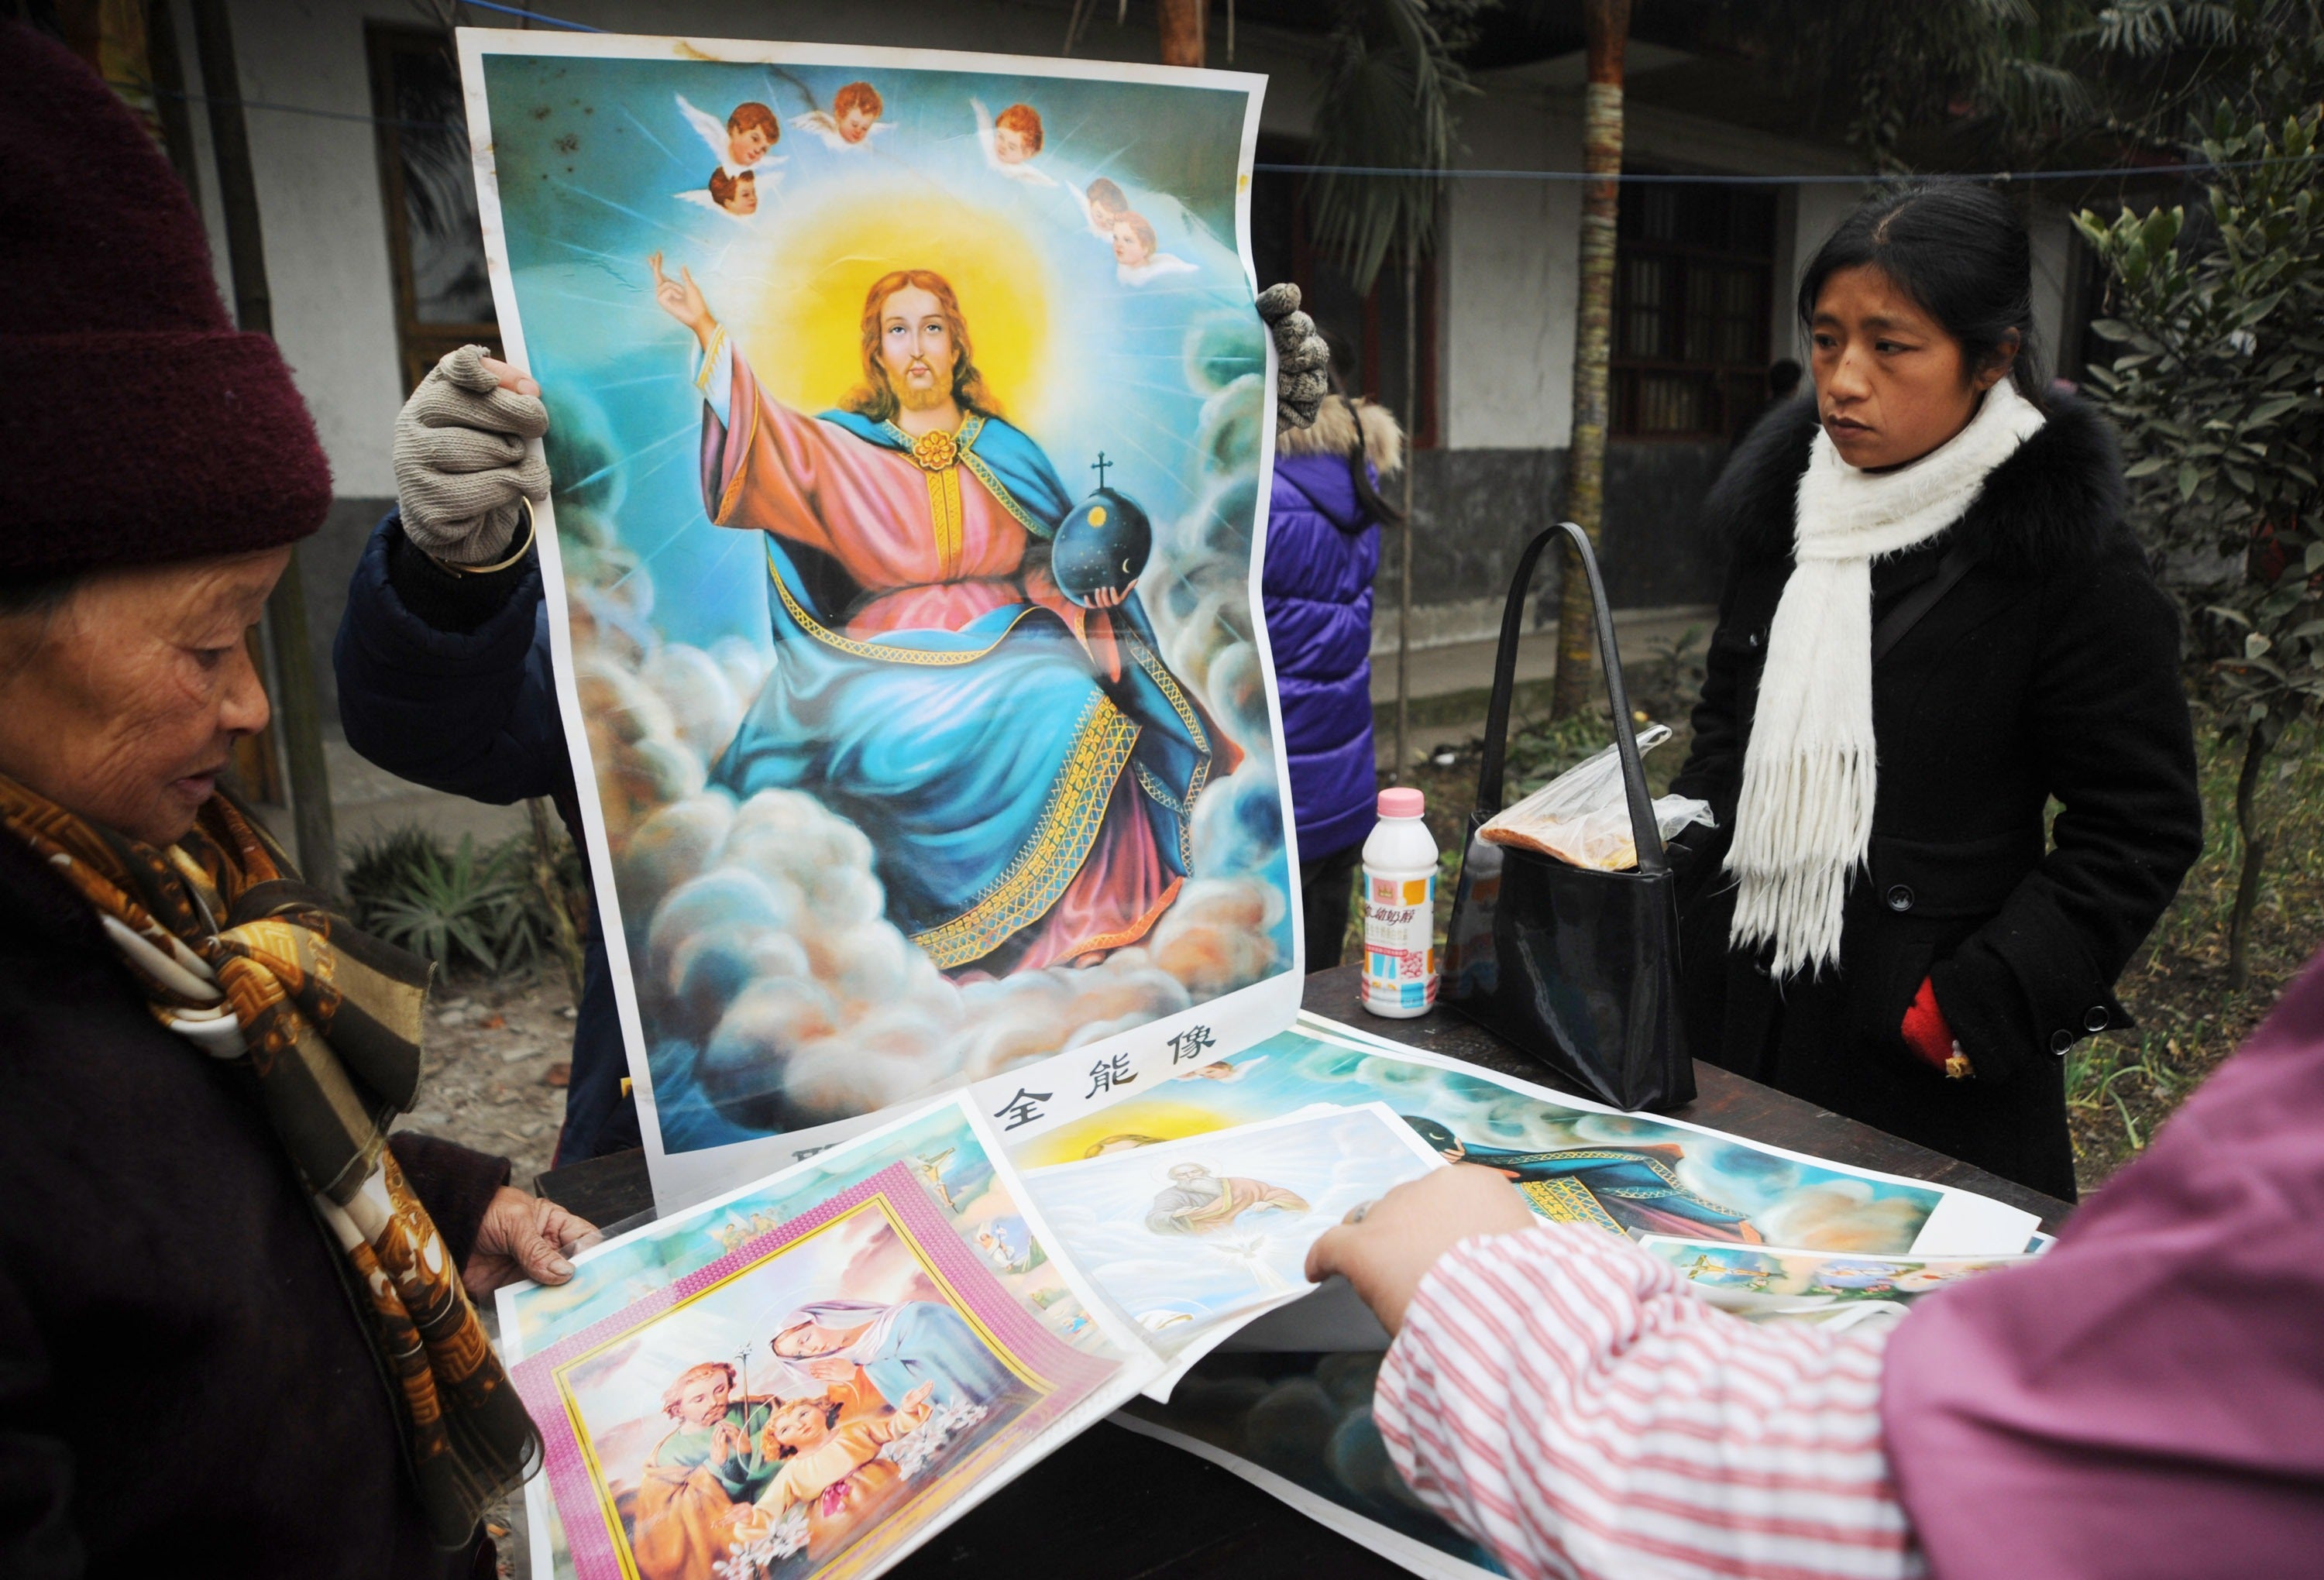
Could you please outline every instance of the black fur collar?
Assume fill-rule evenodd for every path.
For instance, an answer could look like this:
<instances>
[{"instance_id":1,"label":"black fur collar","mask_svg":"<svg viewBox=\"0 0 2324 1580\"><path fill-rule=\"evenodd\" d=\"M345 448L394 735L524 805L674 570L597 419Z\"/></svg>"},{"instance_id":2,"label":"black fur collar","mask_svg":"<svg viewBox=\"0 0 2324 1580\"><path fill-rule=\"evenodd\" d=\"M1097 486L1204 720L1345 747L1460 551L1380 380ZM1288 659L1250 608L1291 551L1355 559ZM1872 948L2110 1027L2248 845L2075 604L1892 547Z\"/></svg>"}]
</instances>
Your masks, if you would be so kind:
<instances>
[{"instance_id":1,"label":"black fur collar","mask_svg":"<svg viewBox=\"0 0 2324 1580\"><path fill-rule=\"evenodd\" d=\"M1982 492L1956 528L1986 565L2034 575L2089 558L2129 535L2125 517L2126 490L2117 443L2111 426L2092 404L2074 397L2052 396L2044 427L1988 475ZM1749 558L1789 559L1794 543L1795 493L1819 427L1812 396L1808 394L1767 415L1738 447L1704 503L1708 532L1732 554Z\"/></svg>"}]
</instances>

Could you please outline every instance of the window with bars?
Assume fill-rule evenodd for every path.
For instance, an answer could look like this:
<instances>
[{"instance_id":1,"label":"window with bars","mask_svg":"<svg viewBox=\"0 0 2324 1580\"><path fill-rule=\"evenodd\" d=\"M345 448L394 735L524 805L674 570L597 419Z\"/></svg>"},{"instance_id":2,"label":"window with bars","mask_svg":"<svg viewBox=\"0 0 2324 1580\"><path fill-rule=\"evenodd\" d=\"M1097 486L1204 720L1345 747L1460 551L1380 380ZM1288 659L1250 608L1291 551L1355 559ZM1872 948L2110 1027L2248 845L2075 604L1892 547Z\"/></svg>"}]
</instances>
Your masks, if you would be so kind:
<instances>
[{"instance_id":1,"label":"window with bars","mask_svg":"<svg viewBox=\"0 0 2324 1580\"><path fill-rule=\"evenodd\" d=\"M1776 203L1772 193L1720 187L1656 183L1624 185L1620 196L1609 368L1609 427L1614 436L1660 438L1733 438L1762 410L1766 399Z\"/></svg>"}]
</instances>

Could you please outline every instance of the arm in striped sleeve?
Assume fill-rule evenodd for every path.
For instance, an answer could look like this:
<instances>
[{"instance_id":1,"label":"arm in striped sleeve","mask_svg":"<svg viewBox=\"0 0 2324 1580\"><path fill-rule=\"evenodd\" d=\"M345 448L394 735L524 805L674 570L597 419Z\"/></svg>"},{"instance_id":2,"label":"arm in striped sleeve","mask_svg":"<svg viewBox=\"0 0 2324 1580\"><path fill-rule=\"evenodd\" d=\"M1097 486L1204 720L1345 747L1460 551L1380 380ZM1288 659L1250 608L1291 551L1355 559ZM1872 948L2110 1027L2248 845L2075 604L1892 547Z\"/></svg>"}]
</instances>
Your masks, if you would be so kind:
<instances>
[{"instance_id":1,"label":"arm in striped sleeve","mask_svg":"<svg viewBox=\"0 0 2324 1580\"><path fill-rule=\"evenodd\" d=\"M1679 1275L1618 1238L1581 1225L1545 1225L1522 1232L1465 1241L1440 1260L1421 1283L1379 1379L1374 1418L1399 1473L1428 1505L1490 1549L1515 1576L1771 1575L1800 1580L1885 1580L1923 1573L1883 1450L1878 1405L1885 1334L1748 1324L1695 1299Z\"/></svg>"}]
</instances>

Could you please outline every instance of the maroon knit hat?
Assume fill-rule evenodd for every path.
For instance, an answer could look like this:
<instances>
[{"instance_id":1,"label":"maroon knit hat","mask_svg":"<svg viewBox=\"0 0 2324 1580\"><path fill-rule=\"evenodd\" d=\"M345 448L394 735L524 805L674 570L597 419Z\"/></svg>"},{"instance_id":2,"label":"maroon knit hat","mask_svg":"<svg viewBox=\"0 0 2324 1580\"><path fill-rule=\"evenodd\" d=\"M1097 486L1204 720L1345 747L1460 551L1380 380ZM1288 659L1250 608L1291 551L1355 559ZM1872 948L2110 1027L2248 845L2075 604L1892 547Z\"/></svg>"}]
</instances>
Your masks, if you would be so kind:
<instances>
[{"instance_id":1,"label":"maroon knit hat","mask_svg":"<svg viewBox=\"0 0 2324 1580\"><path fill-rule=\"evenodd\" d=\"M0 576L39 576L111 565L254 551L295 541L318 528L331 501L331 479L309 413L272 339L236 331L216 289L203 228L181 184L134 117L89 68L59 44L19 24L0 22Z\"/></svg>"}]
</instances>

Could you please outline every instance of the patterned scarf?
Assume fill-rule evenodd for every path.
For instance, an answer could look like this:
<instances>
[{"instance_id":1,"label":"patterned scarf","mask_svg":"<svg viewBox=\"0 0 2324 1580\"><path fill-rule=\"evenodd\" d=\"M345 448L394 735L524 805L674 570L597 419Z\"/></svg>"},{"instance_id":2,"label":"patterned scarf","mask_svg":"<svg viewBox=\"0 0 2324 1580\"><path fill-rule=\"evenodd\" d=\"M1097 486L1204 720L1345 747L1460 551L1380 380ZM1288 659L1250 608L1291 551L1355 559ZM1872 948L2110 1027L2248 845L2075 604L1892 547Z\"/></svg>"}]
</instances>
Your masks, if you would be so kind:
<instances>
[{"instance_id":1,"label":"patterned scarf","mask_svg":"<svg viewBox=\"0 0 2324 1580\"><path fill-rule=\"evenodd\" d=\"M88 900L161 1024L215 1058L247 1062L272 1128L300 1172L327 1234L352 1270L369 1339L385 1371L417 1491L435 1540L447 1548L467 1544L486 1505L519 1485L539 1457L539 1438L490 1346L440 1236L386 1148L386 1125L416 1097L429 963L361 933L327 910L327 896L300 883L281 849L223 794L211 796L189 835L165 850L124 839L0 776L0 823Z\"/></svg>"}]
</instances>

